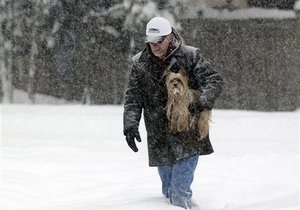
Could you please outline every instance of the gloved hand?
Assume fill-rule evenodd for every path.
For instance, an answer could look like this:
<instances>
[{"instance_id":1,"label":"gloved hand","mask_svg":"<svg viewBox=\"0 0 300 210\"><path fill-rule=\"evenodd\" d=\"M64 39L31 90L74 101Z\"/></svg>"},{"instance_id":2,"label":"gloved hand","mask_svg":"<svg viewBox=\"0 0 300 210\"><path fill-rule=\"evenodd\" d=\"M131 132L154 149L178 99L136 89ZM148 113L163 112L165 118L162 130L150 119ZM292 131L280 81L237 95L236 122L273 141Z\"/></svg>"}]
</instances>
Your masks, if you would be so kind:
<instances>
[{"instance_id":1,"label":"gloved hand","mask_svg":"<svg viewBox=\"0 0 300 210\"><path fill-rule=\"evenodd\" d=\"M201 97L200 96L199 100L197 100L192 103L190 103L188 108L190 113L193 114L199 113L199 112L203 111L203 110L205 107L205 98Z\"/></svg>"},{"instance_id":2,"label":"gloved hand","mask_svg":"<svg viewBox=\"0 0 300 210\"><path fill-rule=\"evenodd\" d=\"M188 108L190 113L193 115L197 113L197 112L201 112L203 109L202 105L198 101L196 102L190 103Z\"/></svg>"},{"instance_id":3,"label":"gloved hand","mask_svg":"<svg viewBox=\"0 0 300 210\"><path fill-rule=\"evenodd\" d=\"M130 130L132 131L128 131L126 134L126 140L128 144L129 147L135 152L139 151L138 150L137 145L136 147L135 139L139 142L141 142L141 138L138 130Z\"/></svg>"},{"instance_id":4,"label":"gloved hand","mask_svg":"<svg viewBox=\"0 0 300 210\"><path fill-rule=\"evenodd\" d=\"M195 114L203 111L203 107L200 101L196 101L194 102L189 104L189 110L191 114Z\"/></svg>"}]
</instances>

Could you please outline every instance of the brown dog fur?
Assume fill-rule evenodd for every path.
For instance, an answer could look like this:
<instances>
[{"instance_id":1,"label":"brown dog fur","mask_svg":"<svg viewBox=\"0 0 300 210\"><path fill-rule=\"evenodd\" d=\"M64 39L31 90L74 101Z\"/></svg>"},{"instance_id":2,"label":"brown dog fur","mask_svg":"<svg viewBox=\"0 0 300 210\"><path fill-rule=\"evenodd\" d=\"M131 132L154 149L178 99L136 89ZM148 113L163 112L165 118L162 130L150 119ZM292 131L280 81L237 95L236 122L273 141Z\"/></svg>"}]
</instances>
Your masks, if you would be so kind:
<instances>
[{"instance_id":1,"label":"brown dog fur","mask_svg":"<svg viewBox=\"0 0 300 210\"><path fill-rule=\"evenodd\" d=\"M198 122L196 122L196 116L192 116L189 111L188 106L192 103L199 98L199 92L188 88L188 77L183 69L178 72L179 73L169 72L166 73L166 85L168 93L168 99L166 108L166 112L169 123L169 128L171 132L175 133L177 132L188 131L195 128L196 125L200 136L200 140L202 140L208 135L209 127L209 122L211 119L211 111L206 109L200 112L200 116Z\"/></svg>"}]
</instances>

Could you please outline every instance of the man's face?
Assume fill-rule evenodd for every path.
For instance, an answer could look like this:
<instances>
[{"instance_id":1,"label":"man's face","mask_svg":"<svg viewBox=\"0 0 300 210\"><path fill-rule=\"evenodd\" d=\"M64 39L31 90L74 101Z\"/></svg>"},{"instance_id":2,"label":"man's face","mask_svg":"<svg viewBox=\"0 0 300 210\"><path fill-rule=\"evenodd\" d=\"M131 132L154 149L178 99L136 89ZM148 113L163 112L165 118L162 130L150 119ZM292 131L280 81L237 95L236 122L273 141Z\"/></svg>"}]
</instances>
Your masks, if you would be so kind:
<instances>
[{"instance_id":1,"label":"man's face","mask_svg":"<svg viewBox=\"0 0 300 210\"><path fill-rule=\"evenodd\" d=\"M170 34L166 36L164 40L160 43L151 43L151 42L149 43L152 53L157 57L162 60L162 59L166 57L166 55L169 45L173 38L173 34Z\"/></svg>"}]
</instances>

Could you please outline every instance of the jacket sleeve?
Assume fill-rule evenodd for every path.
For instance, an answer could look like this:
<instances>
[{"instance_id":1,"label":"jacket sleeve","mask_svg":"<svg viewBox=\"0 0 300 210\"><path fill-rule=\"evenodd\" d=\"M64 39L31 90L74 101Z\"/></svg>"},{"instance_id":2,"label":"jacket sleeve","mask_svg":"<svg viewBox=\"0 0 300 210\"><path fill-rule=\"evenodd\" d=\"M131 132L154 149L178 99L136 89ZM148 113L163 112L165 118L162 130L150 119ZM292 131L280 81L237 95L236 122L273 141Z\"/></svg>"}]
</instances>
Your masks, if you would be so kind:
<instances>
[{"instance_id":1,"label":"jacket sleeve","mask_svg":"<svg viewBox=\"0 0 300 210\"><path fill-rule=\"evenodd\" d=\"M223 79L219 73L212 68L210 64L201 54L199 49L194 50L194 62L193 71L200 90L201 91L200 102L203 108L212 109L216 99L219 97L223 89L224 82Z\"/></svg>"},{"instance_id":2,"label":"jacket sleeve","mask_svg":"<svg viewBox=\"0 0 300 210\"><path fill-rule=\"evenodd\" d=\"M123 122L123 132L125 136L130 130L138 130L139 124L141 118L142 108L142 100L141 87L140 82L138 76L138 69L135 63L136 62L133 62L130 74L129 75L129 79L127 88L125 92L125 101L124 105Z\"/></svg>"}]
</instances>

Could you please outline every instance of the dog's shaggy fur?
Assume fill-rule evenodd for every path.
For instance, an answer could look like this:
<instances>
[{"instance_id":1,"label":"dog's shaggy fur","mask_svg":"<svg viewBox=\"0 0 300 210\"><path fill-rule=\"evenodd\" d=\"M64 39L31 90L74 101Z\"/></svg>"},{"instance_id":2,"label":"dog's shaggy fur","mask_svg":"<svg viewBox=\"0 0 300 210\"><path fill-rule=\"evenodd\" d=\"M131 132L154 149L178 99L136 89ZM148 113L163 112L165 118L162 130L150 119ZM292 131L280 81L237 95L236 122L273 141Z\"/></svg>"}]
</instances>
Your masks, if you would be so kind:
<instances>
[{"instance_id":1,"label":"dog's shaggy fur","mask_svg":"<svg viewBox=\"0 0 300 210\"><path fill-rule=\"evenodd\" d=\"M196 125L200 136L200 140L204 139L208 134L209 126L209 122L211 118L211 111L205 109L200 113L200 117L198 116L192 116L189 111L189 105L199 98L200 92L195 90L189 89L188 84L188 77L183 69L178 72L179 73L169 72L166 73L166 85L168 93L168 99L166 108L166 112L169 123L169 128L171 132L175 133L177 132L188 131L191 129L195 129Z\"/></svg>"}]
</instances>

